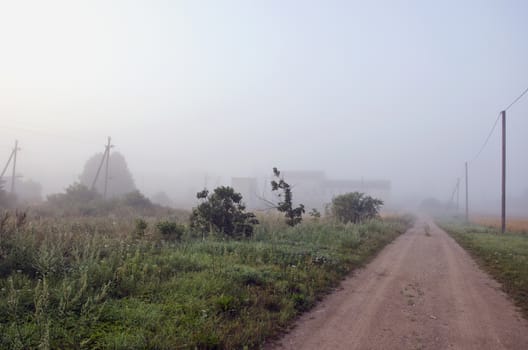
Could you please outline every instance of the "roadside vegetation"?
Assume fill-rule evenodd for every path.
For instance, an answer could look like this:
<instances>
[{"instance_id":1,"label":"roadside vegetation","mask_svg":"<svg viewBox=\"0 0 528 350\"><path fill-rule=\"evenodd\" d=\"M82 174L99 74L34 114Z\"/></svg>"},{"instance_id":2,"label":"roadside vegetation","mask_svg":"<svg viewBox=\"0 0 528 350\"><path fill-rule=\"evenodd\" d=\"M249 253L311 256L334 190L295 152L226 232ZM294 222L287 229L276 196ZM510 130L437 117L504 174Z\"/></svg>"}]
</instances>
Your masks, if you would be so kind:
<instances>
[{"instance_id":1,"label":"roadside vegetation","mask_svg":"<svg viewBox=\"0 0 528 350\"><path fill-rule=\"evenodd\" d=\"M326 220L308 220L292 228L276 216L262 217L252 236L233 239L217 234L207 236L195 235L186 224L147 218L134 221L85 218L55 220L31 219L22 214L11 215L5 214L0 224L0 348L13 349L124 349L227 348L258 347L263 341L283 331L298 314L312 307L316 301L334 288L348 272L363 264L385 245L406 229L410 222L405 219L373 220L359 225L347 224Z\"/></svg>"},{"instance_id":2,"label":"roadside vegetation","mask_svg":"<svg viewBox=\"0 0 528 350\"><path fill-rule=\"evenodd\" d=\"M373 206L354 207L361 217L332 215L323 216L314 208L307 219L303 220L304 205L294 206L291 188L274 168L277 181L272 182L273 190L278 192L279 203L265 216L246 211L242 196L230 187L219 187L210 192L206 190L197 193L198 205L190 213L156 205L137 190L105 200L97 191L79 183L73 184L63 193L49 196L46 202L26 212L12 210L0 212L0 349L212 349L257 348L286 329L299 314L311 308L320 298L333 289L346 274L367 261L411 225L411 219L406 217L379 219L378 212L381 201Z\"/></svg>"},{"instance_id":3,"label":"roadside vegetation","mask_svg":"<svg viewBox=\"0 0 528 350\"><path fill-rule=\"evenodd\" d=\"M379 215L379 211L384 202L362 193L356 192L351 192L334 197L330 209L331 213L334 217L343 222L361 223L366 220L377 218Z\"/></svg>"},{"instance_id":4,"label":"roadside vegetation","mask_svg":"<svg viewBox=\"0 0 528 350\"><path fill-rule=\"evenodd\" d=\"M528 235L521 232L509 232L505 234L501 234L498 228L472 224L465 224L458 221L440 221L439 224L445 230L478 261L481 266L497 280L501 283L505 292L511 296L516 303L521 309L524 315L528 318Z\"/></svg>"}]
</instances>

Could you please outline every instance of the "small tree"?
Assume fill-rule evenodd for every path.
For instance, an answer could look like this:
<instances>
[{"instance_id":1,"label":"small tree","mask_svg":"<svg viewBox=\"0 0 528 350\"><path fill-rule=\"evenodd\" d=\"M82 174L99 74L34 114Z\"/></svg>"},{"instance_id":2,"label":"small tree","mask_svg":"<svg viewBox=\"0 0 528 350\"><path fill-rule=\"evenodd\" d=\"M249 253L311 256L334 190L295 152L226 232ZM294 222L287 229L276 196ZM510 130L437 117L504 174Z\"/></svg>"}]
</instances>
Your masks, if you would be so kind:
<instances>
[{"instance_id":1,"label":"small tree","mask_svg":"<svg viewBox=\"0 0 528 350\"><path fill-rule=\"evenodd\" d=\"M374 218L378 216L380 207L383 205L383 201L358 192L353 192L337 196L332 200L331 211L334 216L339 220L345 222L361 223L364 220Z\"/></svg>"},{"instance_id":2,"label":"small tree","mask_svg":"<svg viewBox=\"0 0 528 350\"><path fill-rule=\"evenodd\" d=\"M284 212L286 219L286 223L291 226L295 226L302 221L302 214L305 213L304 205L299 203L299 206L294 208L292 201L293 197L290 185L284 181L284 179L280 176L280 172L275 166L273 169L274 176L278 179L278 182L274 180L271 181L272 191L277 191L281 190L281 193L278 193L278 197L283 199L279 201L276 208L279 212Z\"/></svg>"},{"instance_id":3,"label":"small tree","mask_svg":"<svg viewBox=\"0 0 528 350\"><path fill-rule=\"evenodd\" d=\"M109 172L111 175L111 179L108 185L107 194L107 198L117 198L127 194L136 190L135 182L134 182L132 174L128 168L126 160L124 156L118 152L111 152L109 159ZM87 186L91 186L103 158L103 153L96 154L86 161L83 171L79 178L81 183ZM104 177L100 175L95 185L95 189L97 192L102 194L104 191Z\"/></svg>"},{"instance_id":4,"label":"small tree","mask_svg":"<svg viewBox=\"0 0 528 350\"><path fill-rule=\"evenodd\" d=\"M222 186L215 189L211 195L206 189L197 193L197 198L203 200L191 213L190 222L191 228L203 232L201 233L212 232L216 232L225 234L232 237L239 236L247 237L252 235L253 231L253 226L259 223L255 216L252 212L245 212L245 207L242 201L242 195L234 191L233 187Z\"/></svg>"}]
</instances>

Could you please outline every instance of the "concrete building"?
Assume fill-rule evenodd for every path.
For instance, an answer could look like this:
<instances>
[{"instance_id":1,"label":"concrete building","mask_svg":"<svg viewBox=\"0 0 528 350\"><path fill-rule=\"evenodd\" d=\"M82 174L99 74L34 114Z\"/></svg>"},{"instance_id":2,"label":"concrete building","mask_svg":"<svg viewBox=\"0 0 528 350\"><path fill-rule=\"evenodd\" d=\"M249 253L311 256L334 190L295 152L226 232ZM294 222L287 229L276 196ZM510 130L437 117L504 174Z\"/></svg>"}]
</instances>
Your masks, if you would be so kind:
<instances>
[{"instance_id":1,"label":"concrete building","mask_svg":"<svg viewBox=\"0 0 528 350\"><path fill-rule=\"evenodd\" d=\"M326 204L330 203L335 196L351 192L360 192L382 200L387 204L390 200L391 188L391 181L383 180L343 180L327 179L324 171L282 171L281 176L292 188L294 206L303 203L307 212L314 208L323 211ZM272 192L270 182L273 178L265 178L263 183L262 192L260 194L256 177L232 177L232 187L243 196L243 200L247 208L253 210L261 210L270 208L271 203L278 203L280 200L276 193Z\"/></svg>"},{"instance_id":2,"label":"concrete building","mask_svg":"<svg viewBox=\"0 0 528 350\"><path fill-rule=\"evenodd\" d=\"M292 188L294 201L295 205L302 202L307 210L314 208L322 210L326 204L330 203L335 196L351 192L360 192L382 200L386 203L390 201L391 187L390 181L386 180L343 180L327 179L323 171L284 171L281 174L286 182L290 184Z\"/></svg>"}]
</instances>

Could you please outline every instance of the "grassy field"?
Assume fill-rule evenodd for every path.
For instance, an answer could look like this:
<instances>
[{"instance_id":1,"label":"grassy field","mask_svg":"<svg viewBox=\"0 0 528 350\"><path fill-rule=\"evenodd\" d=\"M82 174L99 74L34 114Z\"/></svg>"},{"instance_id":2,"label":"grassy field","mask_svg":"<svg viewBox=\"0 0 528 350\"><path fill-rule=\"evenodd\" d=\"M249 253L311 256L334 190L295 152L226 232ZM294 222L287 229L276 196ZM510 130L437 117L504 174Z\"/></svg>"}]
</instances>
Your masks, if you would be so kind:
<instances>
[{"instance_id":1,"label":"grassy field","mask_svg":"<svg viewBox=\"0 0 528 350\"><path fill-rule=\"evenodd\" d=\"M453 236L460 245L464 247L480 264L483 268L502 284L504 291L510 295L521 309L525 316L528 318L528 235L521 233L514 233L500 234L498 229L473 224L467 225L454 222L440 222L441 227Z\"/></svg>"},{"instance_id":2,"label":"grassy field","mask_svg":"<svg viewBox=\"0 0 528 350\"><path fill-rule=\"evenodd\" d=\"M142 237L134 233L134 225L126 221L80 219L76 220L20 222L11 217L0 225L0 349L171 349L258 348L264 341L286 329L299 314L309 309L353 269L363 264L384 246L407 229L410 219L395 218L355 225L346 225L330 222L306 222L292 229L264 219L252 238L243 240L226 240L220 237L203 240L186 234L181 241L166 240L149 230Z\"/></svg>"},{"instance_id":3,"label":"grassy field","mask_svg":"<svg viewBox=\"0 0 528 350\"><path fill-rule=\"evenodd\" d=\"M509 217L506 221L506 225L507 231L528 234L528 218L517 218ZM486 226L496 228L501 228L501 218L496 216L475 215L470 217L470 221L477 225Z\"/></svg>"}]
</instances>

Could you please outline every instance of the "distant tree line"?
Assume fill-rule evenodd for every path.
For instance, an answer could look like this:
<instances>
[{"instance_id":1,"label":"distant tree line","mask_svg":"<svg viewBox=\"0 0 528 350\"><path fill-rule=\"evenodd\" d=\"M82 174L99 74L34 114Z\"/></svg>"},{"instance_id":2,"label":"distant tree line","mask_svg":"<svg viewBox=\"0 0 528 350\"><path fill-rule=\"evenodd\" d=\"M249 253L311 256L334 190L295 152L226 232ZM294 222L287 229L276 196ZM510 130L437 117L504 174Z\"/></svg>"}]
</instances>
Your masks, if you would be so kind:
<instances>
[{"instance_id":1,"label":"distant tree line","mask_svg":"<svg viewBox=\"0 0 528 350\"><path fill-rule=\"evenodd\" d=\"M46 202L37 209L42 214L60 216L93 216L113 214L134 215L149 215L162 212L169 208L154 203L136 188L131 174L123 156L115 151L110 158L110 175L107 198L103 198L104 184L101 176L94 182L103 154L96 154L87 161L79 180L66 188L65 192L49 195ZM241 194L236 192L232 187L220 186L210 192L206 189L197 193L198 205L192 210L189 220L189 229L202 235L217 234L229 237L239 238L250 237L259 221L254 213L247 211ZM353 192L337 196L332 200L328 214L343 223L357 223L378 217L383 201L358 192ZM296 226L302 222L305 209L303 204L293 205L293 189L285 180L277 168L273 168L274 179L270 182L272 191L277 193L278 203L271 203L272 209L284 214L284 223L289 226ZM181 236L184 229L182 225L172 222L159 223L157 229L165 236ZM0 207L8 208L14 201L13 196L5 191L3 182L0 178ZM139 218L136 223L136 230L139 236L146 231L147 223ZM163 193L159 193L154 196L157 203L168 204L171 200ZM319 220L321 214L313 208L309 215L315 220ZM33 185L35 192L40 192L40 185Z\"/></svg>"}]
</instances>

